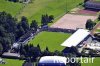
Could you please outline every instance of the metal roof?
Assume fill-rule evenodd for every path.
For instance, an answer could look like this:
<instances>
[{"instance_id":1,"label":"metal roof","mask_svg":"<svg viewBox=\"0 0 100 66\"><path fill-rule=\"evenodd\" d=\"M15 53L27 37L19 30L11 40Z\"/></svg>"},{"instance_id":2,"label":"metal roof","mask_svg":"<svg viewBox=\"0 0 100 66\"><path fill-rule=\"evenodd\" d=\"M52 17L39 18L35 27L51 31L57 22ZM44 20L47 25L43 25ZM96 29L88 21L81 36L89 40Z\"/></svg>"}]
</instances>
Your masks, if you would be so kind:
<instances>
[{"instance_id":1,"label":"metal roof","mask_svg":"<svg viewBox=\"0 0 100 66\"><path fill-rule=\"evenodd\" d=\"M66 40L65 41L65 42L60 45L62 46L71 47L72 46L76 46L87 37L90 33L88 30L82 29L78 29L73 35Z\"/></svg>"}]
</instances>

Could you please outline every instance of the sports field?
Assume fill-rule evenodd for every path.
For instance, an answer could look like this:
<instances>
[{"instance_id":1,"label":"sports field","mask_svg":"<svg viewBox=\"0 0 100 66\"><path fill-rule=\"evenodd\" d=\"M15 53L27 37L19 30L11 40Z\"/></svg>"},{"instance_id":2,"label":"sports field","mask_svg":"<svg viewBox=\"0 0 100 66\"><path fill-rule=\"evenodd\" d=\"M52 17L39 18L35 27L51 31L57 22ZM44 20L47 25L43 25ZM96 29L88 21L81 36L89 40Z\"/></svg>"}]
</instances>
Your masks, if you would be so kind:
<instances>
[{"instance_id":1,"label":"sports field","mask_svg":"<svg viewBox=\"0 0 100 66\"><path fill-rule=\"evenodd\" d=\"M7 2L9 1L4 0L0 0L0 12L4 11L13 15L13 16L17 15L22 8L23 6L23 4L19 3Z\"/></svg>"},{"instance_id":2,"label":"sports field","mask_svg":"<svg viewBox=\"0 0 100 66\"><path fill-rule=\"evenodd\" d=\"M38 43L43 51L46 47L48 47L50 51L54 51L57 50L61 51L65 48L60 45L60 43L61 45L63 41L64 42L71 34L64 33L52 32L42 32L38 34L34 39L29 42L29 44L34 44L32 45L37 46Z\"/></svg>"},{"instance_id":3,"label":"sports field","mask_svg":"<svg viewBox=\"0 0 100 66\"><path fill-rule=\"evenodd\" d=\"M13 59L5 59L3 60L7 63L3 64L0 64L0 66L22 66L23 62L24 61Z\"/></svg>"},{"instance_id":4,"label":"sports field","mask_svg":"<svg viewBox=\"0 0 100 66\"><path fill-rule=\"evenodd\" d=\"M21 17L22 16L26 16L29 20L30 24L31 22L31 20L36 19L40 25L41 18L41 15L46 14L46 13L50 15L54 15L55 18L63 16L66 12L66 8L67 8L67 12L68 11L73 8L77 6L79 3L83 1L84 0L33 0L33 2L27 5L23 10L20 15L18 15L19 20Z\"/></svg>"}]
</instances>

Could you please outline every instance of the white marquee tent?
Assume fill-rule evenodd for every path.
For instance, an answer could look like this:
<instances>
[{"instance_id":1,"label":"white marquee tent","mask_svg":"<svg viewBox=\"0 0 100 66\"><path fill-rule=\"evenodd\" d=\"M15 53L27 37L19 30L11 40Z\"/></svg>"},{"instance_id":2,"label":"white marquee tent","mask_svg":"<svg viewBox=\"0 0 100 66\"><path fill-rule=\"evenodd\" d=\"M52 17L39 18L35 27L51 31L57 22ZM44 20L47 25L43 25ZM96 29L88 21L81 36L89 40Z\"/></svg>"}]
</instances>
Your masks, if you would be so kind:
<instances>
[{"instance_id":1,"label":"white marquee tent","mask_svg":"<svg viewBox=\"0 0 100 66\"><path fill-rule=\"evenodd\" d=\"M0 59L0 63L2 61L1 57Z\"/></svg>"},{"instance_id":2,"label":"white marquee tent","mask_svg":"<svg viewBox=\"0 0 100 66\"><path fill-rule=\"evenodd\" d=\"M67 58L66 57L58 56L44 56L43 58L42 56L39 62L40 63L64 63L66 66L66 62Z\"/></svg>"},{"instance_id":3,"label":"white marquee tent","mask_svg":"<svg viewBox=\"0 0 100 66\"><path fill-rule=\"evenodd\" d=\"M88 30L82 29L78 29L72 36L68 38L65 42L60 45L62 46L71 47L72 46L76 46L87 37L90 33Z\"/></svg>"}]
</instances>

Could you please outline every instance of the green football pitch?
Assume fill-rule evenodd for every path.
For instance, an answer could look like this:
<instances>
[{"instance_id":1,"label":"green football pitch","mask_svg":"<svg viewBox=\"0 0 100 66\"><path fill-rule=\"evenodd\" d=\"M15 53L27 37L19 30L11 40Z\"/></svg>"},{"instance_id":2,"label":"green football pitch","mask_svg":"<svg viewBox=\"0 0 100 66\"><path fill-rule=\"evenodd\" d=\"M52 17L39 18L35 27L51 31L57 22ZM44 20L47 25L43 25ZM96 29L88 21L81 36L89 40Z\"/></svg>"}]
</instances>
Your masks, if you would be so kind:
<instances>
[{"instance_id":1,"label":"green football pitch","mask_svg":"<svg viewBox=\"0 0 100 66\"><path fill-rule=\"evenodd\" d=\"M34 44L32 45L37 46L39 44L42 50L43 50L47 47L48 47L50 51L54 51L57 50L61 51L66 47L62 47L61 44L72 34L65 33L51 32L42 32L38 34L34 39L29 42L29 44Z\"/></svg>"}]
</instances>

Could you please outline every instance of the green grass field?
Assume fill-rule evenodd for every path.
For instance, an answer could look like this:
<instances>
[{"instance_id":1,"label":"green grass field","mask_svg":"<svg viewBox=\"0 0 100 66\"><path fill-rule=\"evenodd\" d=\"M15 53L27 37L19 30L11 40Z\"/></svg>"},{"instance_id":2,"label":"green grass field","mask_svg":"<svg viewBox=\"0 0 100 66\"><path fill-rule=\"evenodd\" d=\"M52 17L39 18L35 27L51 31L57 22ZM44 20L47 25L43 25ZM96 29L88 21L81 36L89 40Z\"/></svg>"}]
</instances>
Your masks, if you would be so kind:
<instances>
[{"instance_id":1,"label":"green grass field","mask_svg":"<svg viewBox=\"0 0 100 66\"><path fill-rule=\"evenodd\" d=\"M24 8L22 13L19 15L18 16L19 20L21 17L21 16L25 16L29 19L29 23L31 23L31 20L36 19L40 25L41 18L42 13L43 14L47 14L46 13L50 15L54 15L55 18L60 17L66 13L66 7L68 11L69 10L77 6L79 3L83 1L84 0L33 0L33 2L29 4ZM66 3L67 1L67 5Z\"/></svg>"},{"instance_id":2,"label":"green grass field","mask_svg":"<svg viewBox=\"0 0 100 66\"><path fill-rule=\"evenodd\" d=\"M96 1L100 1L100 0L94 0Z\"/></svg>"},{"instance_id":3,"label":"green grass field","mask_svg":"<svg viewBox=\"0 0 100 66\"><path fill-rule=\"evenodd\" d=\"M7 63L5 64L0 64L0 66L22 66L22 65L24 61L20 60L12 59L5 59L3 60ZM82 63L81 66L99 66L100 64L99 60L100 62L100 57L96 57L94 60L94 63Z\"/></svg>"},{"instance_id":4,"label":"green grass field","mask_svg":"<svg viewBox=\"0 0 100 66\"><path fill-rule=\"evenodd\" d=\"M0 66L22 66L23 62L22 60L10 59L5 59L3 60L7 63L5 64L0 64Z\"/></svg>"},{"instance_id":5,"label":"green grass field","mask_svg":"<svg viewBox=\"0 0 100 66\"><path fill-rule=\"evenodd\" d=\"M95 58L93 63L83 63L80 65L85 66L99 66L100 64L100 57L97 57Z\"/></svg>"},{"instance_id":6,"label":"green grass field","mask_svg":"<svg viewBox=\"0 0 100 66\"><path fill-rule=\"evenodd\" d=\"M54 15L55 18L63 16L66 12L66 7L68 11L73 8L77 6L77 5L83 1L84 0L31 0L34 2L27 4L26 3L26 7L23 6L25 5L21 3L17 3L9 2L5 0L0 0L0 12L3 11L5 11L13 15L14 16L18 15L17 16L18 20L19 19L23 16L25 16L29 19L29 23L31 23L31 20L35 19L36 20L37 20L40 25L41 17L42 14L46 14L46 13L50 15Z\"/></svg>"},{"instance_id":7,"label":"green grass field","mask_svg":"<svg viewBox=\"0 0 100 66\"><path fill-rule=\"evenodd\" d=\"M63 51L61 50L65 48L60 45L61 44L72 34L63 33L53 32L41 32L41 33L37 35L34 39L29 42L29 44L34 44L32 45L37 46L38 43L43 51L46 47L47 46L48 47L50 51L55 51L56 50Z\"/></svg>"},{"instance_id":8,"label":"green grass field","mask_svg":"<svg viewBox=\"0 0 100 66\"><path fill-rule=\"evenodd\" d=\"M0 0L0 12L4 11L13 15L14 16L18 14L16 13L20 13L19 12L23 6L23 4L19 3L7 2L9 1L4 0Z\"/></svg>"},{"instance_id":9,"label":"green grass field","mask_svg":"<svg viewBox=\"0 0 100 66\"><path fill-rule=\"evenodd\" d=\"M100 29L95 30L98 32L100 32Z\"/></svg>"}]
</instances>

